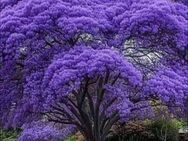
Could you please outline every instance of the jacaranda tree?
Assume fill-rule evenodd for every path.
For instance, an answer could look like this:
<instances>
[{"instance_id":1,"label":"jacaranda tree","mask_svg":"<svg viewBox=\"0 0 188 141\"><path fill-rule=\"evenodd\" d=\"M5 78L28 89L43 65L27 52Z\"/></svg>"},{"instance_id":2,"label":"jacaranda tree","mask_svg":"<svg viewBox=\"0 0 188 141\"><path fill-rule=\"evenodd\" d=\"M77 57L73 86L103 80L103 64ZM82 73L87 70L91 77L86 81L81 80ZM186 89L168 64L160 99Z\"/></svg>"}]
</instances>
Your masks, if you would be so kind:
<instances>
[{"instance_id":1,"label":"jacaranda tree","mask_svg":"<svg viewBox=\"0 0 188 141\"><path fill-rule=\"evenodd\" d=\"M67 124L81 132L88 141L104 141L108 135L113 125L117 122L126 122L132 119L153 117L155 113L153 106L159 105L167 107L170 112L177 116L187 117L188 93L188 9L186 0L173 1L167 0L2 0L0 3L0 125L6 127L19 127L26 123L43 120L61 125ZM26 133L32 131L28 125L29 128ZM152 101L158 101L157 105ZM46 131L54 131L55 129Z\"/></svg>"}]
</instances>

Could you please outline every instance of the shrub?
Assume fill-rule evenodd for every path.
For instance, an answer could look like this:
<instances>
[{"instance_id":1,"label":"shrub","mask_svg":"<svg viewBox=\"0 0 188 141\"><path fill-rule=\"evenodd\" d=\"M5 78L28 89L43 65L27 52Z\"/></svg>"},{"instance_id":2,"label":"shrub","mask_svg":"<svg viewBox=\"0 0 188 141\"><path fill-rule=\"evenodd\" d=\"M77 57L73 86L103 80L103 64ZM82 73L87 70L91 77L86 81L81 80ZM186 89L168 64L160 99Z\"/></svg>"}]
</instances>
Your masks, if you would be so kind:
<instances>
[{"instance_id":1,"label":"shrub","mask_svg":"<svg viewBox=\"0 0 188 141\"><path fill-rule=\"evenodd\" d=\"M75 141L77 140L73 137L69 137L69 138L64 141Z\"/></svg>"},{"instance_id":2,"label":"shrub","mask_svg":"<svg viewBox=\"0 0 188 141\"><path fill-rule=\"evenodd\" d=\"M106 141L178 141L178 129L184 125L184 123L185 122L173 119L166 120L168 119L159 119L157 120L152 121L148 121L142 122L144 121L140 121L128 122L130 123L116 125L115 129L114 127L115 134Z\"/></svg>"},{"instance_id":3,"label":"shrub","mask_svg":"<svg viewBox=\"0 0 188 141\"><path fill-rule=\"evenodd\" d=\"M16 141L18 134L20 130L18 129L8 129L10 130L6 129L7 130L3 129L0 129L0 141Z\"/></svg>"},{"instance_id":4,"label":"shrub","mask_svg":"<svg viewBox=\"0 0 188 141\"><path fill-rule=\"evenodd\" d=\"M116 134L112 137L110 137L109 141L150 141L153 137L154 136L151 131L149 127L145 122L141 121L132 121L130 122L116 125L114 129L115 133Z\"/></svg>"},{"instance_id":5,"label":"shrub","mask_svg":"<svg viewBox=\"0 0 188 141\"><path fill-rule=\"evenodd\" d=\"M152 133L153 133L155 137L155 141L178 141L178 130L180 125L179 125L177 120L172 120L161 119L157 120L153 122L152 122L150 126L151 126Z\"/></svg>"}]
</instances>

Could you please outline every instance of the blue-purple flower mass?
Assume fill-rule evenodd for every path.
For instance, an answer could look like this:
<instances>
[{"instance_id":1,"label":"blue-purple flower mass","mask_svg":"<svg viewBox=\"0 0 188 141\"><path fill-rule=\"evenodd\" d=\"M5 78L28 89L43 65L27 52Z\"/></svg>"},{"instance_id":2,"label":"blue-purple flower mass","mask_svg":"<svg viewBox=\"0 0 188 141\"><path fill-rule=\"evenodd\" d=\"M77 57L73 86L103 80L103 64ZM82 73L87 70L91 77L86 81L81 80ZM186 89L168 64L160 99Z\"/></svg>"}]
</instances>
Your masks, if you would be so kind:
<instances>
[{"instance_id":1,"label":"blue-purple flower mass","mask_svg":"<svg viewBox=\"0 0 188 141\"><path fill-rule=\"evenodd\" d=\"M158 100L161 105L165 105L170 113L181 118L187 118L188 114L187 108L188 98L188 0L0 0L0 126L7 128L12 127L24 127L20 137L20 141L48 140L52 140L57 137L65 137L74 127L74 131L80 131L87 141L105 141L113 125L118 122L127 122L133 118L142 119L153 118L155 115L154 107L152 101ZM53 124L61 125L65 130L54 127ZM46 123L41 123L44 119Z\"/></svg>"}]
</instances>

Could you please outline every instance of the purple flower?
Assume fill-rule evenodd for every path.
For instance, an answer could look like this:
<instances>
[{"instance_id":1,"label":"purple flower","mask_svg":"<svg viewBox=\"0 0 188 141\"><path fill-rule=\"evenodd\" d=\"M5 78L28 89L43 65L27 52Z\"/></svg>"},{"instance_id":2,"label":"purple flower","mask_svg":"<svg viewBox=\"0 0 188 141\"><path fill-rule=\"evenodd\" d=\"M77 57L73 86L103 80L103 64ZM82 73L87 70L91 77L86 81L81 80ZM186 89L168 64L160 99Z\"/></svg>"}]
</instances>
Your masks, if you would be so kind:
<instances>
[{"instance_id":1,"label":"purple flower","mask_svg":"<svg viewBox=\"0 0 188 141\"><path fill-rule=\"evenodd\" d=\"M65 139L71 134L74 128L70 126L64 127L62 129L57 127L54 127L56 126L52 124L39 121L37 122L35 122L23 125L22 130L23 130L19 138L19 141L27 141L56 141L60 140Z\"/></svg>"}]
</instances>

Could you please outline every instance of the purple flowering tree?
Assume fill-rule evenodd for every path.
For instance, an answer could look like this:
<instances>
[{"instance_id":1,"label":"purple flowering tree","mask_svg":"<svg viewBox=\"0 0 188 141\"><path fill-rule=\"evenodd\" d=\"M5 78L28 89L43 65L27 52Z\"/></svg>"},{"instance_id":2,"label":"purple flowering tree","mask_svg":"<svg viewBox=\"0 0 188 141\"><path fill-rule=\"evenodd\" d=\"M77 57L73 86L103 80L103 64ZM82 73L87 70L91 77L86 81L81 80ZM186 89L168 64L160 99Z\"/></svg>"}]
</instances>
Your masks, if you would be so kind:
<instances>
[{"instance_id":1,"label":"purple flowering tree","mask_svg":"<svg viewBox=\"0 0 188 141\"><path fill-rule=\"evenodd\" d=\"M74 49L71 49L68 53L61 55L54 59L52 63L48 68L45 73L43 82L44 86L44 96L46 103L48 120L57 123L68 124L72 124L78 127L78 128L88 141L104 141L110 130L112 126L116 122L121 118L121 120L129 118L130 111L132 106L132 104L126 89L127 88L131 89L133 87L140 84L142 77L140 73L122 56L115 52L108 49L103 49L99 50L88 47L74 47Z\"/></svg>"},{"instance_id":2,"label":"purple flowering tree","mask_svg":"<svg viewBox=\"0 0 188 141\"><path fill-rule=\"evenodd\" d=\"M14 126L19 127L24 124L43 119L60 124L68 124L76 126L79 131L90 141L104 141L114 123L118 121L125 122L132 119L148 117L149 112L151 117L154 115L153 106L151 101L155 100L160 101L159 104L164 105L174 114L187 115L188 91L188 9L186 0L173 1L167 0L2 0L0 3L0 126L10 127Z\"/></svg>"}]
</instances>

